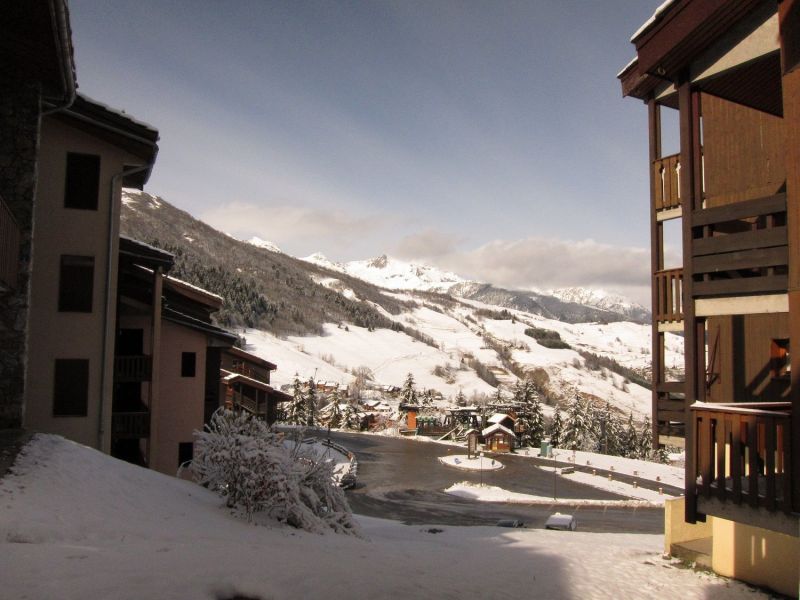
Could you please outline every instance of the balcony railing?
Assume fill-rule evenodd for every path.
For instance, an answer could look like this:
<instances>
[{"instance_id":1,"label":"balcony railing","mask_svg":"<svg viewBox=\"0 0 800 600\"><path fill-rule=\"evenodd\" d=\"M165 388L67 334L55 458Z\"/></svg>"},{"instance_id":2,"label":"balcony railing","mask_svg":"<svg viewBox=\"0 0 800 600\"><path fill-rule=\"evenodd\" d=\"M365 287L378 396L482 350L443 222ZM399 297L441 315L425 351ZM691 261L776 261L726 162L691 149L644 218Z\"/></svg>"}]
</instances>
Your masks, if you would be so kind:
<instances>
[{"instance_id":1,"label":"balcony railing","mask_svg":"<svg viewBox=\"0 0 800 600\"><path fill-rule=\"evenodd\" d=\"M117 439L126 439L149 438L150 434L150 413L147 410L138 412L112 412L112 438Z\"/></svg>"},{"instance_id":2,"label":"balcony railing","mask_svg":"<svg viewBox=\"0 0 800 600\"><path fill-rule=\"evenodd\" d=\"M691 408L695 429L695 476L687 481L687 497L697 499L716 499L722 502L788 513L792 513L791 412L789 401L772 403L695 403Z\"/></svg>"},{"instance_id":3,"label":"balcony railing","mask_svg":"<svg viewBox=\"0 0 800 600\"><path fill-rule=\"evenodd\" d=\"M654 283L657 294L657 301L655 309L655 318L657 322L678 322L683 320L682 288L683 282L683 270L679 268L659 271L654 274Z\"/></svg>"},{"instance_id":4,"label":"balcony railing","mask_svg":"<svg viewBox=\"0 0 800 600\"><path fill-rule=\"evenodd\" d=\"M653 166L653 174L655 185L654 207L657 212L679 208L681 206L680 191L680 156L676 154L654 161Z\"/></svg>"},{"instance_id":5,"label":"balcony railing","mask_svg":"<svg viewBox=\"0 0 800 600\"><path fill-rule=\"evenodd\" d=\"M115 381L120 383L125 382L137 382L150 381L152 374L152 361L150 355L135 355L131 356L115 356Z\"/></svg>"},{"instance_id":6,"label":"balcony railing","mask_svg":"<svg viewBox=\"0 0 800 600\"><path fill-rule=\"evenodd\" d=\"M782 292L787 290L788 246L786 219L786 195L782 193L773 196L694 211L692 217L694 239L692 244L693 296L700 297Z\"/></svg>"},{"instance_id":7,"label":"balcony railing","mask_svg":"<svg viewBox=\"0 0 800 600\"><path fill-rule=\"evenodd\" d=\"M13 289L17 284L19 257L20 233L19 228L14 218L9 209L0 197L0 283L5 285Z\"/></svg>"}]
</instances>

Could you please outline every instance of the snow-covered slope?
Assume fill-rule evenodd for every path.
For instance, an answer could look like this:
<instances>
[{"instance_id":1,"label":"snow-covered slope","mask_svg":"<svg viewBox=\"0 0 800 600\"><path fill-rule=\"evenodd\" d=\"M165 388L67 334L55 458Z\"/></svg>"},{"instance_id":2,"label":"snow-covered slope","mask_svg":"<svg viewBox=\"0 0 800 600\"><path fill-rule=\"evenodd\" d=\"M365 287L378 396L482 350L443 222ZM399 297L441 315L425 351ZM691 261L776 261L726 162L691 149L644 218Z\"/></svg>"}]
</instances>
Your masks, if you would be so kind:
<instances>
[{"instance_id":1,"label":"snow-covered slope","mask_svg":"<svg viewBox=\"0 0 800 600\"><path fill-rule=\"evenodd\" d=\"M3 516L0 520L0 568L3 598L82 600L86 598L142 599L325 598L329 600L360 598L505 598L518 595L523 583L532 598L709 598L758 600L768 596L735 582L683 568L662 559L663 535L629 534L441 526L435 536L430 528L359 516L363 536L319 535L282 527L266 519L261 527L233 517L216 494L195 484L132 465L55 436L38 435L24 451L11 473L0 480ZM479 569L474 554L480 547Z\"/></svg>"},{"instance_id":2,"label":"snow-covered slope","mask_svg":"<svg viewBox=\"0 0 800 600\"><path fill-rule=\"evenodd\" d=\"M247 242L252 245L260 248L275 252L281 253L282 251L277 245L270 241L261 239L257 236L252 236Z\"/></svg>"},{"instance_id":3,"label":"snow-covered slope","mask_svg":"<svg viewBox=\"0 0 800 600\"><path fill-rule=\"evenodd\" d=\"M372 259L342 263L332 261L320 253L316 253L302 259L308 262L353 276L383 288L398 290L418 290L423 291L446 292L454 285L465 280L453 273L440 270L434 267L406 262L383 255Z\"/></svg>"},{"instance_id":4,"label":"snow-covered slope","mask_svg":"<svg viewBox=\"0 0 800 600\"><path fill-rule=\"evenodd\" d=\"M613 294L600 289L592 289L580 287L571 287L551 290L546 293L563 301L587 306L591 306L605 310L629 316L634 319L640 319L642 315L646 315L650 312L643 306L619 295Z\"/></svg>"}]
</instances>

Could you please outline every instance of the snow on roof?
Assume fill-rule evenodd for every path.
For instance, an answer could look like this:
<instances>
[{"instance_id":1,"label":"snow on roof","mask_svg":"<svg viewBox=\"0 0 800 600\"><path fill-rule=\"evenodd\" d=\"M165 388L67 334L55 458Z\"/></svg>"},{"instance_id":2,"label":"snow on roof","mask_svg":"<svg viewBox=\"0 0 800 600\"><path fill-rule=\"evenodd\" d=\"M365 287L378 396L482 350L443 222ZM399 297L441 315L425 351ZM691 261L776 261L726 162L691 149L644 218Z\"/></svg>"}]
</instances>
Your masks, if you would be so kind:
<instances>
[{"instance_id":1,"label":"snow on roof","mask_svg":"<svg viewBox=\"0 0 800 600\"><path fill-rule=\"evenodd\" d=\"M634 58L627 63L620 71L616 76L618 78L620 77L634 65L638 62L638 56L634 56Z\"/></svg>"},{"instance_id":2,"label":"snow on roof","mask_svg":"<svg viewBox=\"0 0 800 600\"><path fill-rule=\"evenodd\" d=\"M491 423L500 423L507 419L515 420L510 415L502 413L496 413L487 420Z\"/></svg>"},{"instance_id":3,"label":"snow on roof","mask_svg":"<svg viewBox=\"0 0 800 600\"><path fill-rule=\"evenodd\" d=\"M492 434L498 432L502 432L513 436L517 435L513 431L502 425L497 423L481 431L481 433L484 437Z\"/></svg>"},{"instance_id":4,"label":"snow on roof","mask_svg":"<svg viewBox=\"0 0 800 600\"><path fill-rule=\"evenodd\" d=\"M154 126L141 120L135 118L121 109L112 107L105 103L96 100L82 93L77 94L87 102L107 112L130 121L133 124L142 127L151 131L151 132L158 133L158 129Z\"/></svg>"},{"instance_id":5,"label":"snow on roof","mask_svg":"<svg viewBox=\"0 0 800 600\"><path fill-rule=\"evenodd\" d=\"M634 33L630 39L631 42L634 42L645 33L661 19L662 15L670 6L676 2L676 0L665 0L655 11L647 21Z\"/></svg>"},{"instance_id":6,"label":"snow on roof","mask_svg":"<svg viewBox=\"0 0 800 600\"><path fill-rule=\"evenodd\" d=\"M198 286L189 283L185 281L172 276L167 275L167 280L178 284L186 287L193 290L206 296L212 297L222 301L224 300L222 296L218 295Z\"/></svg>"}]
</instances>

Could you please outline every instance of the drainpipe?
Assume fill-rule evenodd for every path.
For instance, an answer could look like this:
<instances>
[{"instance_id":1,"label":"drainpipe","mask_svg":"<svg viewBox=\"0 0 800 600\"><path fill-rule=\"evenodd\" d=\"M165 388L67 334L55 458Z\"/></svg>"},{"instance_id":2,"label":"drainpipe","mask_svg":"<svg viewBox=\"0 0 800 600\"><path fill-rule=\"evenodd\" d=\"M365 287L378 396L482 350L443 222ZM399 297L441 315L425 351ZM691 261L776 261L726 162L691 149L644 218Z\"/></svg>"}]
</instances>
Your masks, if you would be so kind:
<instances>
[{"instance_id":1,"label":"drainpipe","mask_svg":"<svg viewBox=\"0 0 800 600\"><path fill-rule=\"evenodd\" d=\"M112 284L115 262L114 245L118 238L114 233L114 224L118 221L116 195L117 186L121 184L122 179L149 169L151 165L145 165L127 169L113 175L111 179L109 194L107 261L105 283L104 319L102 343L102 363L100 385L101 399L98 414L98 449L103 452L110 452L110 440L107 440L106 431L104 420L106 403L108 402L110 411L111 400L107 397L106 388L109 367L107 354L109 350L109 338L112 326L116 329L116 322L112 324L109 317L112 312L112 302L116 302L117 297L116 290L112 291ZM113 382L113 356L111 366ZM104 448L105 443L109 443L109 449ZM113 351L113 343L110 347Z\"/></svg>"}]
</instances>

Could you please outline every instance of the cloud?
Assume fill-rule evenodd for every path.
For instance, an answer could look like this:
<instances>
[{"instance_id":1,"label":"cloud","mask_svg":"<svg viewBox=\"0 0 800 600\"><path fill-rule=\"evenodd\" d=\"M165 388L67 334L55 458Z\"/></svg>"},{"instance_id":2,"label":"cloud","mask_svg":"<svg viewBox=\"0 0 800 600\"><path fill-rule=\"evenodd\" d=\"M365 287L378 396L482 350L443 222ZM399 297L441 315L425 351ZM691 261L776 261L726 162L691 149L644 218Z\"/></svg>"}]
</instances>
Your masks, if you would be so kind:
<instances>
[{"instance_id":1,"label":"cloud","mask_svg":"<svg viewBox=\"0 0 800 600\"><path fill-rule=\"evenodd\" d=\"M463 238L432 229L428 229L423 231L405 236L395 246L393 253L400 258L422 260L433 260L454 253L459 243L463 241Z\"/></svg>"},{"instance_id":2,"label":"cloud","mask_svg":"<svg viewBox=\"0 0 800 600\"><path fill-rule=\"evenodd\" d=\"M436 259L437 265L467 277L492 283L501 287L543 290L562 287L577 286L603 289L624 294L639 302L649 305L650 252L648 248L616 246L588 239L580 241L560 240L538 237L531 237L518 240L495 240L472 250L451 253Z\"/></svg>"},{"instance_id":3,"label":"cloud","mask_svg":"<svg viewBox=\"0 0 800 600\"><path fill-rule=\"evenodd\" d=\"M231 202L206 211L199 217L205 222L240 239L248 239L255 235L273 242L289 253L301 255L322 249L335 255L350 250L354 239L362 239L366 234L373 235L379 234L384 228L386 219L376 216L355 216L339 210L331 210L295 205L258 205L240 202Z\"/></svg>"}]
</instances>

